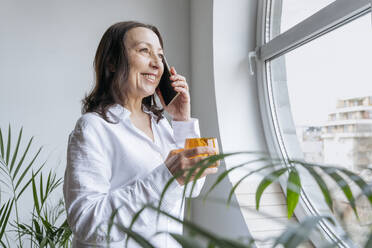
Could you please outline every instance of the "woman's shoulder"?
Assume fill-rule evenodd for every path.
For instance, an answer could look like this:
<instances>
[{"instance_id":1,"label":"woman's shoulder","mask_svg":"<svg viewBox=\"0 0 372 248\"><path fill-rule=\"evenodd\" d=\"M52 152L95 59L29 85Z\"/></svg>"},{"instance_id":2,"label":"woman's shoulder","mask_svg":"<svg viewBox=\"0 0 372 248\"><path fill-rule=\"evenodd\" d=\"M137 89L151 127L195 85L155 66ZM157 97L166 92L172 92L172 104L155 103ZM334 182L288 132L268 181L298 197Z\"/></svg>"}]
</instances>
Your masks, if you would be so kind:
<instances>
[{"instance_id":1,"label":"woman's shoulder","mask_svg":"<svg viewBox=\"0 0 372 248\"><path fill-rule=\"evenodd\" d=\"M97 113L95 112L89 112L84 114L77 120L74 131L84 131L101 129L105 124L106 121Z\"/></svg>"}]
</instances>

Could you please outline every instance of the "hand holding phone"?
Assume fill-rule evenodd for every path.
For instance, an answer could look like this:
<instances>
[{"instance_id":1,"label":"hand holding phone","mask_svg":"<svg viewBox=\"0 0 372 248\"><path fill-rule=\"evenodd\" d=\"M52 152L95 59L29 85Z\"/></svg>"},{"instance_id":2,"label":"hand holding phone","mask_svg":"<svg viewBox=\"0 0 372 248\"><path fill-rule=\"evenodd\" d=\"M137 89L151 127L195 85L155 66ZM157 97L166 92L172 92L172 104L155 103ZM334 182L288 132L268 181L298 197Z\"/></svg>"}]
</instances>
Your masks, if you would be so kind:
<instances>
[{"instance_id":1,"label":"hand holding phone","mask_svg":"<svg viewBox=\"0 0 372 248\"><path fill-rule=\"evenodd\" d=\"M159 89L163 98L165 105L167 106L172 103L172 102L179 94L179 92L175 91L171 84L174 82L171 80L170 79L171 74L170 72L170 68L164 56L163 58L164 70L158 86Z\"/></svg>"}]
</instances>

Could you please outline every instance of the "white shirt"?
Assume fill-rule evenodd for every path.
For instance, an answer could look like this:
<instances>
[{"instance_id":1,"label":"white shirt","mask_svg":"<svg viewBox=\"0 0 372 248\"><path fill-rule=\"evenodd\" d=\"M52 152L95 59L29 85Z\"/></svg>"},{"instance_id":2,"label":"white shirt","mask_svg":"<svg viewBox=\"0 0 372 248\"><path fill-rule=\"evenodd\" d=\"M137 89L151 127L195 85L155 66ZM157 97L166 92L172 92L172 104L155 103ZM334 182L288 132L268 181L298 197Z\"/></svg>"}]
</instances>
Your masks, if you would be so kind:
<instances>
[{"instance_id":1,"label":"white shirt","mask_svg":"<svg viewBox=\"0 0 372 248\"><path fill-rule=\"evenodd\" d=\"M96 113L88 113L81 116L69 138L66 169L63 188L69 226L73 232L73 247L107 247L107 227L101 224L108 220L115 209L119 209L115 223L128 227L134 214L145 204L152 204L157 206L162 191L166 183L171 179L172 175L164 163L170 150L184 147L185 138L200 137L198 119L193 119L188 122L172 121L172 125L164 118L157 123L156 116L148 111L144 111L151 115L151 124L155 142L130 122L130 111L118 104L109 109L108 114L109 119L119 123L115 124L108 123ZM182 234L182 225L161 214L157 227L156 223L156 212L147 208L140 216L135 225L135 231L147 238L154 246L159 248L168 247L172 248L180 247L177 242L172 239L170 235L164 234L153 236L157 231L164 231ZM184 186L180 186L176 179L168 189L161 207L166 212L183 219L183 206L180 205ZM124 247L125 234L114 227L110 234L110 247ZM193 197L198 195L204 182L204 178L199 179ZM139 247L132 239L128 247Z\"/></svg>"}]
</instances>

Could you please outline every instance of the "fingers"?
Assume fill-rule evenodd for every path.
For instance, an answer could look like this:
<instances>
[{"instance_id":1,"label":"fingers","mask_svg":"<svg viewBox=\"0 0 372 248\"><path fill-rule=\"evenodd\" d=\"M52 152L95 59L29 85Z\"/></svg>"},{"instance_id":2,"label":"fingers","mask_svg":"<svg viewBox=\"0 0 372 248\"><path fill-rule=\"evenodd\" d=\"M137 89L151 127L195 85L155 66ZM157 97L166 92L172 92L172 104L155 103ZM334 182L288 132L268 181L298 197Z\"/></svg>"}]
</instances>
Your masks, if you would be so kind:
<instances>
[{"instance_id":1,"label":"fingers","mask_svg":"<svg viewBox=\"0 0 372 248\"><path fill-rule=\"evenodd\" d=\"M190 99L188 90L185 89L180 87L175 87L174 90L179 93L181 93L182 98L179 99L183 102L186 102L186 104L189 100Z\"/></svg>"},{"instance_id":2,"label":"fingers","mask_svg":"<svg viewBox=\"0 0 372 248\"><path fill-rule=\"evenodd\" d=\"M171 65L170 72L172 75L176 75L177 73L174 67L172 66Z\"/></svg>"},{"instance_id":3,"label":"fingers","mask_svg":"<svg viewBox=\"0 0 372 248\"><path fill-rule=\"evenodd\" d=\"M185 77L181 75L177 74L177 73L174 67L172 66L170 70L171 74L170 79L173 81L181 81L185 82L187 81Z\"/></svg>"},{"instance_id":4,"label":"fingers","mask_svg":"<svg viewBox=\"0 0 372 248\"><path fill-rule=\"evenodd\" d=\"M189 149L187 149L184 151L183 152L186 157L193 157L199 155L213 155L217 153L217 150L215 148L206 146L200 146L195 148Z\"/></svg>"},{"instance_id":5,"label":"fingers","mask_svg":"<svg viewBox=\"0 0 372 248\"><path fill-rule=\"evenodd\" d=\"M175 91L179 93L181 93L182 97L181 100L185 102L188 102L190 98L189 93L189 89L187 83L182 81L175 81L177 82L173 82L172 85L173 86Z\"/></svg>"},{"instance_id":6,"label":"fingers","mask_svg":"<svg viewBox=\"0 0 372 248\"><path fill-rule=\"evenodd\" d=\"M174 67L170 67L172 68L170 70L172 75L170 77L171 80L175 82L172 83L172 85L177 92L187 93L187 92L189 89L189 87L186 81L186 78L180 75L178 75Z\"/></svg>"},{"instance_id":7,"label":"fingers","mask_svg":"<svg viewBox=\"0 0 372 248\"><path fill-rule=\"evenodd\" d=\"M194 157L196 158L192 158L188 159L190 160L191 167L192 167L198 163L199 163L204 159L206 158L204 157Z\"/></svg>"},{"instance_id":8,"label":"fingers","mask_svg":"<svg viewBox=\"0 0 372 248\"><path fill-rule=\"evenodd\" d=\"M170 151L169 156L172 156L185 150L182 148L179 149L175 149Z\"/></svg>"},{"instance_id":9,"label":"fingers","mask_svg":"<svg viewBox=\"0 0 372 248\"><path fill-rule=\"evenodd\" d=\"M176 74L171 76L170 75L170 79L173 81L181 81L186 82L186 78L180 75Z\"/></svg>"},{"instance_id":10,"label":"fingers","mask_svg":"<svg viewBox=\"0 0 372 248\"><path fill-rule=\"evenodd\" d=\"M184 81L174 81L172 84L173 87L181 87L186 89L187 91L188 89L189 88L187 83Z\"/></svg>"},{"instance_id":11,"label":"fingers","mask_svg":"<svg viewBox=\"0 0 372 248\"><path fill-rule=\"evenodd\" d=\"M185 181L188 177L191 181L197 179L207 176L206 175L217 173L218 169L217 167L211 167L205 168L208 164L197 164L207 158L204 156L213 155L217 153L217 149L211 147L203 146L197 147L192 149L182 150L184 149L171 150L165 162L165 164L173 175L176 175L177 173L181 173L181 175L177 176L177 181L182 185L184 185ZM200 171L201 169L203 173L196 178L196 176ZM198 155L205 155L201 157L202 156L194 157Z\"/></svg>"}]
</instances>

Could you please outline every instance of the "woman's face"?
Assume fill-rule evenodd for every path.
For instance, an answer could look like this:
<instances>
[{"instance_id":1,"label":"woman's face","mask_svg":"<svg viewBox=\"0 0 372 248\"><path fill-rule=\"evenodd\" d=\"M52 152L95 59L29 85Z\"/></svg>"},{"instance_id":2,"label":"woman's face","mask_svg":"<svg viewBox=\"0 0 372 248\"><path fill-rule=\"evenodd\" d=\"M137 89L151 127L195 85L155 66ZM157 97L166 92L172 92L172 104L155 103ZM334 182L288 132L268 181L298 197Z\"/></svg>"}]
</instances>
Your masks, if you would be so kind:
<instances>
[{"instance_id":1,"label":"woman's face","mask_svg":"<svg viewBox=\"0 0 372 248\"><path fill-rule=\"evenodd\" d=\"M126 83L126 92L128 97L143 98L151 95L155 93L155 90L158 85L164 69L162 61L163 51L159 40L156 34L152 30L142 27L138 27L130 30L126 33L124 42L127 50L129 66L130 67L128 80Z\"/></svg>"}]
</instances>

